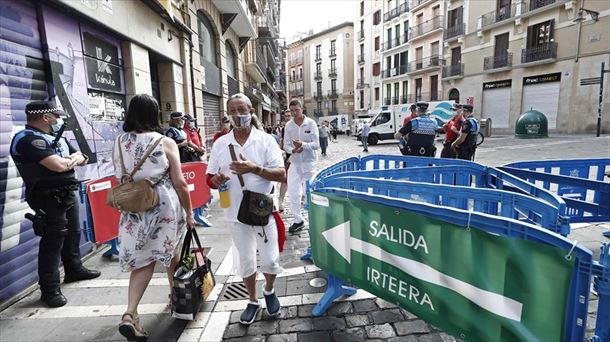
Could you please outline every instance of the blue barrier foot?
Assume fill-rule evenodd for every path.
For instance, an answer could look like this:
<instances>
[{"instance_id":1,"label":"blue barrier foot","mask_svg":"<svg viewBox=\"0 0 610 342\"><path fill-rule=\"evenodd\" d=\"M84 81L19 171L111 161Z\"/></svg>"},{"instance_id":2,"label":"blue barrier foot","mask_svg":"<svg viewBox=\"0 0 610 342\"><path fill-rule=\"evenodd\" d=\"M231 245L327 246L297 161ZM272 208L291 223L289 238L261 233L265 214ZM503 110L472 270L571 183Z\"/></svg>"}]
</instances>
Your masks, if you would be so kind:
<instances>
[{"instance_id":1,"label":"blue barrier foot","mask_svg":"<svg viewBox=\"0 0 610 342\"><path fill-rule=\"evenodd\" d=\"M118 255L119 254L118 245L117 239L115 238L106 243L106 244L110 245L111 248L103 254L103 257L110 258L114 255Z\"/></svg>"},{"instance_id":2,"label":"blue barrier foot","mask_svg":"<svg viewBox=\"0 0 610 342\"><path fill-rule=\"evenodd\" d=\"M312 255L311 246L309 246L306 251L306 253L302 256L301 256L300 260L307 261L313 261L312 259Z\"/></svg>"},{"instance_id":3,"label":"blue barrier foot","mask_svg":"<svg viewBox=\"0 0 610 342\"><path fill-rule=\"evenodd\" d=\"M204 207L206 206L194 209L193 213L194 213L193 217L196 222L200 225L204 226L205 227L211 227L212 225L207 219L205 216Z\"/></svg>"},{"instance_id":4,"label":"blue barrier foot","mask_svg":"<svg viewBox=\"0 0 610 342\"><path fill-rule=\"evenodd\" d=\"M607 231L603 233L603 237L604 236L608 238L610 238L610 231Z\"/></svg>"},{"instance_id":5,"label":"blue barrier foot","mask_svg":"<svg viewBox=\"0 0 610 342\"><path fill-rule=\"evenodd\" d=\"M340 280L336 278L329 273L327 278L328 282L327 289L323 296L313 309L312 311L312 315L317 317L323 315L330 306L334 300L343 296L350 296L356 293L356 289L352 287L347 286Z\"/></svg>"}]
</instances>

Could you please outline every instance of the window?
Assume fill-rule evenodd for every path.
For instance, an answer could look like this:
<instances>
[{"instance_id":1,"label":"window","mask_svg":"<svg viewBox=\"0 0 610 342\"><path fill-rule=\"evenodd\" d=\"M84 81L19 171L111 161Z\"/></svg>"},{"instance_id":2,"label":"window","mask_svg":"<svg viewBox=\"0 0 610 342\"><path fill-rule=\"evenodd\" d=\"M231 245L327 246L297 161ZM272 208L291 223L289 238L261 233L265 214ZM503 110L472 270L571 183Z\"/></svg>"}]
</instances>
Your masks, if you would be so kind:
<instances>
[{"instance_id":1,"label":"window","mask_svg":"<svg viewBox=\"0 0 610 342\"><path fill-rule=\"evenodd\" d=\"M415 80L415 97L416 95L415 101L421 101L422 99L421 95L422 85L422 80L423 79L419 78Z\"/></svg>"},{"instance_id":2,"label":"window","mask_svg":"<svg viewBox=\"0 0 610 342\"><path fill-rule=\"evenodd\" d=\"M373 126L377 126L385 123L389 121L390 121L391 112L383 112L379 114L376 119L372 125Z\"/></svg>"},{"instance_id":3,"label":"window","mask_svg":"<svg viewBox=\"0 0 610 342\"><path fill-rule=\"evenodd\" d=\"M336 84L337 80L336 79L332 79L331 82L331 90L332 92L336 92L337 90Z\"/></svg>"},{"instance_id":4,"label":"window","mask_svg":"<svg viewBox=\"0 0 610 342\"><path fill-rule=\"evenodd\" d=\"M408 81L403 81L402 84L402 94L404 102L406 102L406 99L408 91Z\"/></svg>"},{"instance_id":5,"label":"window","mask_svg":"<svg viewBox=\"0 0 610 342\"><path fill-rule=\"evenodd\" d=\"M380 62L378 62L373 64L372 72L373 76L379 76L380 74Z\"/></svg>"},{"instance_id":6,"label":"window","mask_svg":"<svg viewBox=\"0 0 610 342\"><path fill-rule=\"evenodd\" d=\"M364 91L362 90L360 91L359 102L359 108L362 109L364 108Z\"/></svg>"},{"instance_id":7,"label":"window","mask_svg":"<svg viewBox=\"0 0 610 342\"><path fill-rule=\"evenodd\" d=\"M457 27L457 26L462 24L463 20L463 7L461 6L452 10L448 11L448 19L447 23L448 27Z\"/></svg>"},{"instance_id":8,"label":"window","mask_svg":"<svg viewBox=\"0 0 610 342\"><path fill-rule=\"evenodd\" d=\"M528 27L527 44L528 48L542 45L550 43L553 39L553 28L554 20L548 21L531 26Z\"/></svg>"},{"instance_id":9,"label":"window","mask_svg":"<svg viewBox=\"0 0 610 342\"><path fill-rule=\"evenodd\" d=\"M321 96L322 92L322 84L321 82L317 82L316 87L318 96Z\"/></svg>"},{"instance_id":10,"label":"window","mask_svg":"<svg viewBox=\"0 0 610 342\"><path fill-rule=\"evenodd\" d=\"M435 75L430 77L430 99L431 101L435 101L438 100L438 75Z\"/></svg>"},{"instance_id":11,"label":"window","mask_svg":"<svg viewBox=\"0 0 610 342\"><path fill-rule=\"evenodd\" d=\"M360 44L360 55L363 59L364 55L364 44Z\"/></svg>"},{"instance_id":12,"label":"window","mask_svg":"<svg viewBox=\"0 0 610 342\"><path fill-rule=\"evenodd\" d=\"M438 5L432 8L433 19L434 18L435 18L439 16L440 14L440 5Z\"/></svg>"},{"instance_id":13,"label":"window","mask_svg":"<svg viewBox=\"0 0 610 342\"><path fill-rule=\"evenodd\" d=\"M377 25L381 23L381 10L379 10L374 13L373 22L374 25Z\"/></svg>"},{"instance_id":14,"label":"window","mask_svg":"<svg viewBox=\"0 0 610 342\"><path fill-rule=\"evenodd\" d=\"M394 84L394 95L396 99L398 98L400 93L399 92L399 87L401 85L397 82L395 83Z\"/></svg>"},{"instance_id":15,"label":"window","mask_svg":"<svg viewBox=\"0 0 610 342\"><path fill-rule=\"evenodd\" d=\"M296 73L294 69L291 70L292 74L292 80L294 81L296 78Z\"/></svg>"},{"instance_id":16,"label":"window","mask_svg":"<svg viewBox=\"0 0 610 342\"><path fill-rule=\"evenodd\" d=\"M301 66L299 69L299 80L303 78L303 70Z\"/></svg>"},{"instance_id":17,"label":"window","mask_svg":"<svg viewBox=\"0 0 610 342\"><path fill-rule=\"evenodd\" d=\"M386 33L387 37L386 44L388 45L384 48L388 49L392 47L391 41L392 33L392 29L390 28L391 29L387 29Z\"/></svg>"},{"instance_id":18,"label":"window","mask_svg":"<svg viewBox=\"0 0 610 342\"><path fill-rule=\"evenodd\" d=\"M391 95L391 84L387 84L386 87L386 91L385 98L386 100L390 99Z\"/></svg>"},{"instance_id":19,"label":"window","mask_svg":"<svg viewBox=\"0 0 610 342\"><path fill-rule=\"evenodd\" d=\"M317 45L316 48L316 53L315 55L316 59L320 59L321 57L321 45Z\"/></svg>"},{"instance_id":20,"label":"window","mask_svg":"<svg viewBox=\"0 0 610 342\"><path fill-rule=\"evenodd\" d=\"M336 59L331 59L331 70L334 70L336 73Z\"/></svg>"},{"instance_id":21,"label":"window","mask_svg":"<svg viewBox=\"0 0 610 342\"><path fill-rule=\"evenodd\" d=\"M360 4L360 16L363 16L364 14L364 1L361 1Z\"/></svg>"},{"instance_id":22,"label":"window","mask_svg":"<svg viewBox=\"0 0 610 342\"><path fill-rule=\"evenodd\" d=\"M336 100L332 100L331 103L331 111L333 112L337 112L337 102Z\"/></svg>"},{"instance_id":23,"label":"window","mask_svg":"<svg viewBox=\"0 0 610 342\"><path fill-rule=\"evenodd\" d=\"M321 72L321 63L317 63L316 66L316 73L320 74Z\"/></svg>"},{"instance_id":24,"label":"window","mask_svg":"<svg viewBox=\"0 0 610 342\"><path fill-rule=\"evenodd\" d=\"M380 92L380 88L378 87L377 86L374 90L374 94L376 102L377 101L379 101Z\"/></svg>"},{"instance_id":25,"label":"window","mask_svg":"<svg viewBox=\"0 0 610 342\"><path fill-rule=\"evenodd\" d=\"M336 42L337 41L333 40L329 43L331 43L331 54L334 54L336 50L335 51Z\"/></svg>"},{"instance_id":26,"label":"window","mask_svg":"<svg viewBox=\"0 0 610 342\"><path fill-rule=\"evenodd\" d=\"M237 69L236 56L235 52L232 47L228 42L225 43L226 49L226 58L227 68L226 66L227 71L227 75L233 78L233 79L237 79Z\"/></svg>"},{"instance_id":27,"label":"window","mask_svg":"<svg viewBox=\"0 0 610 342\"><path fill-rule=\"evenodd\" d=\"M323 102L319 101L317 103L317 110L320 114L322 110L322 103Z\"/></svg>"},{"instance_id":28,"label":"window","mask_svg":"<svg viewBox=\"0 0 610 342\"><path fill-rule=\"evenodd\" d=\"M202 66L205 60L217 67L216 40L213 31L212 26L206 16L202 12L198 11L197 15L198 23L198 38L199 42L200 60Z\"/></svg>"},{"instance_id":29,"label":"window","mask_svg":"<svg viewBox=\"0 0 610 342\"><path fill-rule=\"evenodd\" d=\"M378 36L376 37L375 37L374 41L374 45L375 51L378 51L380 48L380 37Z\"/></svg>"}]
</instances>

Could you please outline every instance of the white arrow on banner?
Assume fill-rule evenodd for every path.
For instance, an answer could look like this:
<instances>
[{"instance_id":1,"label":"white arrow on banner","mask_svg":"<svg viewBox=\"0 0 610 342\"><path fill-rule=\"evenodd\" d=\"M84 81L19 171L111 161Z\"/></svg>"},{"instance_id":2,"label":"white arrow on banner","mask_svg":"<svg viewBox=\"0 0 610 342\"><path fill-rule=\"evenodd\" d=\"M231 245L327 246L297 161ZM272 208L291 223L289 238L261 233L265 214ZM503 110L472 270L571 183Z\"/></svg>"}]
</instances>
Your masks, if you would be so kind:
<instances>
[{"instance_id":1,"label":"white arrow on banner","mask_svg":"<svg viewBox=\"0 0 610 342\"><path fill-rule=\"evenodd\" d=\"M413 277L454 291L481 307L497 315L520 322L523 304L517 301L499 294L478 288L470 284L445 274L423 263L399 256L390 253L373 244L351 237L350 232L350 221L348 221L321 233L328 243L349 263L351 263L351 251L355 251L361 253L398 268Z\"/></svg>"}]
</instances>

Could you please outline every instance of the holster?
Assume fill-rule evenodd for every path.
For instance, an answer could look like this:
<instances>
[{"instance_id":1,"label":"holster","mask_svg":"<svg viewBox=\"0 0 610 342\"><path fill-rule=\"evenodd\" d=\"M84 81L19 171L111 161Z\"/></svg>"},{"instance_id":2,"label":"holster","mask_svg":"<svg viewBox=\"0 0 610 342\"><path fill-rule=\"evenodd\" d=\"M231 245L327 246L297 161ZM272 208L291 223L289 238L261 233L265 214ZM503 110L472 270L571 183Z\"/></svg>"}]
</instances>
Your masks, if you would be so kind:
<instances>
[{"instance_id":1,"label":"holster","mask_svg":"<svg viewBox=\"0 0 610 342\"><path fill-rule=\"evenodd\" d=\"M27 213L25 214L25 218L29 220L33 223L33 228L35 235L42 237L46 235L46 214L42 209L38 209L35 213L35 215L30 214L32 213Z\"/></svg>"}]
</instances>

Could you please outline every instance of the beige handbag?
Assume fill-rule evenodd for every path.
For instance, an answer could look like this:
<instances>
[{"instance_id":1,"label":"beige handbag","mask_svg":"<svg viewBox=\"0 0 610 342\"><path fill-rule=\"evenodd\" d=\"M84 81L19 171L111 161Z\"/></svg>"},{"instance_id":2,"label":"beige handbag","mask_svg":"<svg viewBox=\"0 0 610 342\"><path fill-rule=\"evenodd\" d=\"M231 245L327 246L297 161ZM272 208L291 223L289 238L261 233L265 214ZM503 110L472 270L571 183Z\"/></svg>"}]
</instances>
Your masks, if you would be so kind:
<instances>
[{"instance_id":1,"label":"beige handbag","mask_svg":"<svg viewBox=\"0 0 610 342\"><path fill-rule=\"evenodd\" d=\"M119 184L111 188L107 194L106 204L120 211L137 213L149 210L157 206L159 202L159 197L154 187L158 182L153 183L149 179L145 179L137 181L133 181L133 176L140 168L155 148L159 143L163 137L158 138L146 152L139 162L129 174L126 173L122 152L119 140L120 136L117 140L121 165L122 176Z\"/></svg>"}]
</instances>

